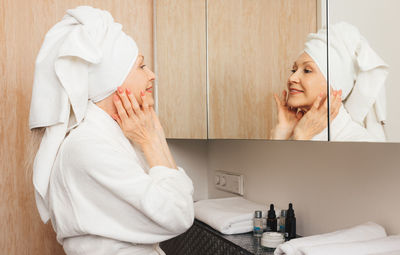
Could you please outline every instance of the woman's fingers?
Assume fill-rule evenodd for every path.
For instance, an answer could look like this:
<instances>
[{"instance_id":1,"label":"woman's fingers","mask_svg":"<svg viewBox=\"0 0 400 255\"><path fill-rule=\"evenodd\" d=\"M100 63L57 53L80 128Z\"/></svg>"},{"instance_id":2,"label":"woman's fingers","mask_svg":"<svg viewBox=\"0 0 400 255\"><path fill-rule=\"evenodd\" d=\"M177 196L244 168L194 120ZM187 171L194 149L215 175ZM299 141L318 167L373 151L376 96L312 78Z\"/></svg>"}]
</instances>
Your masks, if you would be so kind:
<instances>
[{"instance_id":1,"label":"woman's fingers","mask_svg":"<svg viewBox=\"0 0 400 255\"><path fill-rule=\"evenodd\" d=\"M335 96L331 105L331 118L334 119L338 114L341 106L342 100L341 101L342 90L338 90L340 91L335 91Z\"/></svg>"},{"instance_id":2,"label":"woman's fingers","mask_svg":"<svg viewBox=\"0 0 400 255\"><path fill-rule=\"evenodd\" d=\"M112 117L115 121L116 120L119 125L122 126L122 122L118 115L119 114L113 114Z\"/></svg>"},{"instance_id":3,"label":"woman's fingers","mask_svg":"<svg viewBox=\"0 0 400 255\"><path fill-rule=\"evenodd\" d=\"M287 91L285 90L283 90L282 95L281 105L284 106L288 105L287 104Z\"/></svg>"},{"instance_id":4,"label":"woman's fingers","mask_svg":"<svg viewBox=\"0 0 400 255\"><path fill-rule=\"evenodd\" d=\"M127 88L126 91L121 87L118 87L117 92L118 90L118 94L121 99L123 106L124 107L126 112L128 116L133 116L134 114L130 100L128 98L127 94L129 90Z\"/></svg>"},{"instance_id":5,"label":"woman's fingers","mask_svg":"<svg viewBox=\"0 0 400 255\"><path fill-rule=\"evenodd\" d=\"M318 110L321 104L321 102L323 97L323 93L320 93L317 98L314 102L312 108L312 109L317 110Z\"/></svg>"},{"instance_id":6,"label":"woman's fingers","mask_svg":"<svg viewBox=\"0 0 400 255\"><path fill-rule=\"evenodd\" d=\"M122 120L120 121L125 121L128 117L127 113L126 112L118 95L114 95L114 99L113 100L114 104L116 107L119 117Z\"/></svg>"},{"instance_id":7,"label":"woman's fingers","mask_svg":"<svg viewBox=\"0 0 400 255\"><path fill-rule=\"evenodd\" d=\"M142 101L142 108L144 113L146 114L149 110L149 101L144 91L142 91L140 95L141 95Z\"/></svg>"},{"instance_id":8,"label":"woman's fingers","mask_svg":"<svg viewBox=\"0 0 400 255\"><path fill-rule=\"evenodd\" d=\"M274 98L277 106L279 109L281 105L282 105L279 97L275 92L274 94Z\"/></svg>"},{"instance_id":9,"label":"woman's fingers","mask_svg":"<svg viewBox=\"0 0 400 255\"><path fill-rule=\"evenodd\" d=\"M140 106L135 97L133 93L129 90L128 92L127 90L127 95L130 102L132 106L134 112L137 114L141 111L140 108Z\"/></svg>"}]
</instances>

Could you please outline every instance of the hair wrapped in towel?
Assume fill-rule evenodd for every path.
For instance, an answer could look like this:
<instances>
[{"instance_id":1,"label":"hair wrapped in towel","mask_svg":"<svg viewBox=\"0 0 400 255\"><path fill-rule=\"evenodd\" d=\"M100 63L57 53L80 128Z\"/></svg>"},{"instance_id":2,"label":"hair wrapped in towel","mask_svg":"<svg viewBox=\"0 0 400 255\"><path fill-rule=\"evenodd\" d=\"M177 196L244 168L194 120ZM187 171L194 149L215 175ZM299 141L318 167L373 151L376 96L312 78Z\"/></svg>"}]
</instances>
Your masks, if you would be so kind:
<instances>
[{"instance_id":1,"label":"hair wrapped in towel","mask_svg":"<svg viewBox=\"0 0 400 255\"><path fill-rule=\"evenodd\" d=\"M138 55L138 49L134 40L122 31L122 25L115 22L109 12L86 6L82 6L69 10L62 20L50 29L46 35L42 46L36 60L29 123L30 129L41 127L47 127L39 149L36 155L33 168L33 180L37 205L42 221L47 222L49 218L47 193L51 171L57 152L69 129L79 125L84 118L89 100L96 102L100 101L113 93L123 83L130 71Z\"/></svg>"},{"instance_id":2,"label":"hair wrapped in towel","mask_svg":"<svg viewBox=\"0 0 400 255\"><path fill-rule=\"evenodd\" d=\"M356 27L344 22L329 26L329 72L330 86L336 90L342 89L342 99L345 107L353 120L366 128L368 132L379 140L385 140L385 134L383 129L383 125L386 120L386 96L385 83L388 72L388 66L377 54L370 46L367 41L360 33ZM326 79L327 77L327 34L326 29L322 29L315 33L310 34L305 45L305 52L316 62Z\"/></svg>"}]
</instances>

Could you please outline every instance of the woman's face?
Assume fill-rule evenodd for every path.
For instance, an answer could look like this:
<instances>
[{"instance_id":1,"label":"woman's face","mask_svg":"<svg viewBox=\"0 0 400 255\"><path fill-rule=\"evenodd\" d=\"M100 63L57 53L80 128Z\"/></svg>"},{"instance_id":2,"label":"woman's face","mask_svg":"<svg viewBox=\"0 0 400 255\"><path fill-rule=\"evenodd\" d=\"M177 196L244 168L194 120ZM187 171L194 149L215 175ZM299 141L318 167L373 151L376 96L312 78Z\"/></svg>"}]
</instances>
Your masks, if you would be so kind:
<instances>
[{"instance_id":1,"label":"woman's face","mask_svg":"<svg viewBox=\"0 0 400 255\"><path fill-rule=\"evenodd\" d=\"M292 73L288 80L287 87L288 85L288 106L295 108L299 108L305 110L309 110L317 97L321 93L326 93L327 83L325 78L319 69L317 65L313 60L307 53L303 53L295 62L292 69Z\"/></svg>"},{"instance_id":2,"label":"woman's face","mask_svg":"<svg viewBox=\"0 0 400 255\"><path fill-rule=\"evenodd\" d=\"M153 91L153 86L152 82L155 80L155 76L153 72L145 65L143 56L139 55L136 60L130 72L122 85L123 89L129 88L132 92L139 104L142 105L142 100L140 94L143 91L148 100L150 106L154 106Z\"/></svg>"}]
</instances>

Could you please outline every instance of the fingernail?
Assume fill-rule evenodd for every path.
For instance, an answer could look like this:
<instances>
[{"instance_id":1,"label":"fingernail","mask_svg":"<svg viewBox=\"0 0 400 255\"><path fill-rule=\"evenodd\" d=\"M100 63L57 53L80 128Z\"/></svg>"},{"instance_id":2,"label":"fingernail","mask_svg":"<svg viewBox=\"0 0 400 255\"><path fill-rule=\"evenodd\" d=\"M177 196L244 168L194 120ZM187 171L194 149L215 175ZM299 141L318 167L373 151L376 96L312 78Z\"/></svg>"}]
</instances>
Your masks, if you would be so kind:
<instances>
[{"instance_id":1,"label":"fingernail","mask_svg":"<svg viewBox=\"0 0 400 255\"><path fill-rule=\"evenodd\" d=\"M126 88L127 95L128 94L132 93L131 92L129 88Z\"/></svg>"},{"instance_id":2,"label":"fingernail","mask_svg":"<svg viewBox=\"0 0 400 255\"><path fill-rule=\"evenodd\" d=\"M118 87L118 91L121 95L123 92L123 91L122 87Z\"/></svg>"},{"instance_id":3,"label":"fingernail","mask_svg":"<svg viewBox=\"0 0 400 255\"><path fill-rule=\"evenodd\" d=\"M119 101L119 97L116 95L114 95L114 99L115 101Z\"/></svg>"},{"instance_id":4,"label":"fingernail","mask_svg":"<svg viewBox=\"0 0 400 255\"><path fill-rule=\"evenodd\" d=\"M142 98L145 94L142 90L140 94L142 96Z\"/></svg>"}]
</instances>

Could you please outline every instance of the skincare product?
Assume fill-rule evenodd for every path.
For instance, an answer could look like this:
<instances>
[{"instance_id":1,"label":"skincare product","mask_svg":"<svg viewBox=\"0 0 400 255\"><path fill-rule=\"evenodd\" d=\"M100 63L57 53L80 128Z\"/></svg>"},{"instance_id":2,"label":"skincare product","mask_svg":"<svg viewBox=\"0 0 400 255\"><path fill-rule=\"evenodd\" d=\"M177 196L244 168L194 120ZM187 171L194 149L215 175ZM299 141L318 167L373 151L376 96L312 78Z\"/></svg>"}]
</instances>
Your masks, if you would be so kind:
<instances>
[{"instance_id":1,"label":"skincare product","mask_svg":"<svg viewBox=\"0 0 400 255\"><path fill-rule=\"evenodd\" d=\"M279 219L278 230L279 232L284 234L285 232L285 225L286 215L287 211L285 210L281 210L281 214Z\"/></svg>"},{"instance_id":2,"label":"skincare product","mask_svg":"<svg viewBox=\"0 0 400 255\"><path fill-rule=\"evenodd\" d=\"M282 233L272 232L264 232L261 239L261 245L272 251L273 250L279 246L281 244L285 242L285 239L283 234Z\"/></svg>"},{"instance_id":3,"label":"skincare product","mask_svg":"<svg viewBox=\"0 0 400 255\"><path fill-rule=\"evenodd\" d=\"M292 203L289 203L289 208L287 211L287 213L285 223L285 231L287 234L287 238L290 239L295 238L296 236L296 221L295 214L294 212Z\"/></svg>"},{"instance_id":4,"label":"skincare product","mask_svg":"<svg viewBox=\"0 0 400 255\"><path fill-rule=\"evenodd\" d=\"M253 219L253 235L257 237L261 237L263 232L263 223L262 212L260 211L255 211L255 215Z\"/></svg>"},{"instance_id":5,"label":"skincare product","mask_svg":"<svg viewBox=\"0 0 400 255\"><path fill-rule=\"evenodd\" d=\"M267 225L267 232L276 232L277 230L277 220L273 204L270 204L270 208L268 212Z\"/></svg>"}]
</instances>

